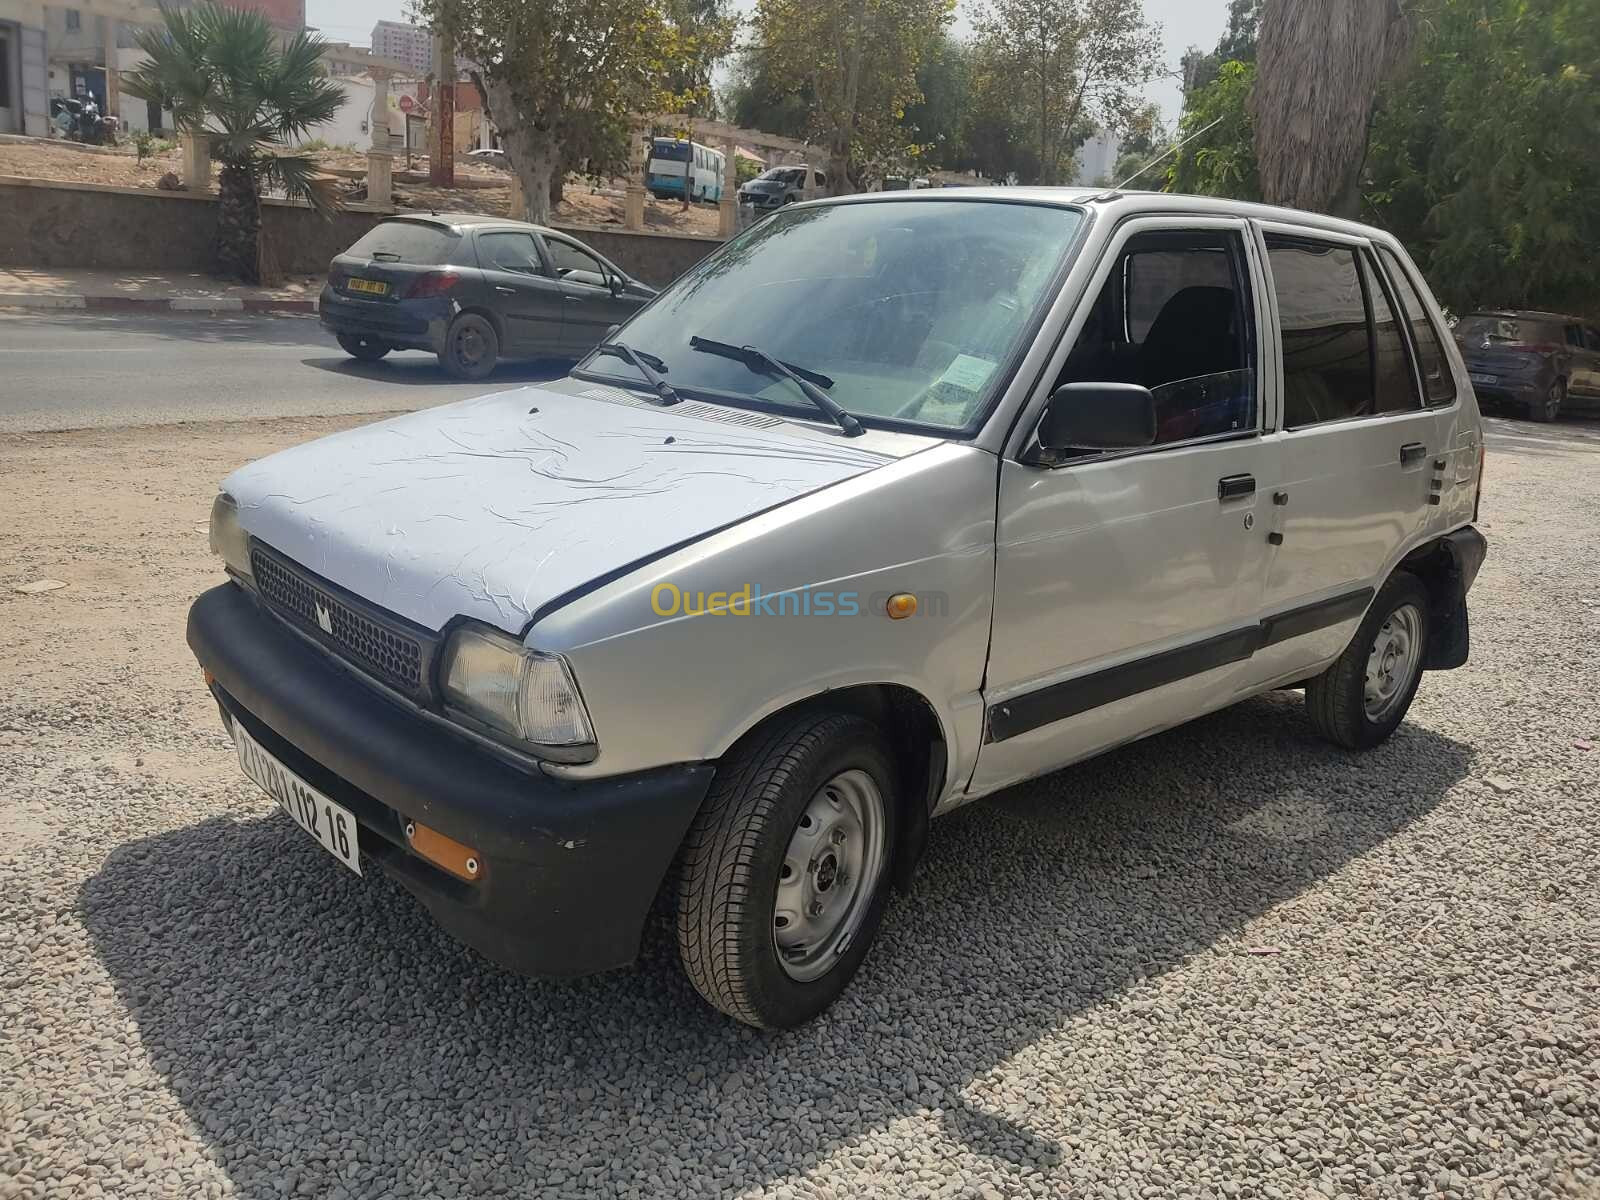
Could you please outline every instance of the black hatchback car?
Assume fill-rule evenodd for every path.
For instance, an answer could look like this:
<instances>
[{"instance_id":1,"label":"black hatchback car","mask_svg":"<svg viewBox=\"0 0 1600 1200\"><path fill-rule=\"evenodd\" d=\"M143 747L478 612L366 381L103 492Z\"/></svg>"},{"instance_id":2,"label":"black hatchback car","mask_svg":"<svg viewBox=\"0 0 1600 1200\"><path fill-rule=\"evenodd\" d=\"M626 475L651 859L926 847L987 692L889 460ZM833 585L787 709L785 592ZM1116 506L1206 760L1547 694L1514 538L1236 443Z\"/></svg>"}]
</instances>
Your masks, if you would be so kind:
<instances>
[{"instance_id":1,"label":"black hatchback car","mask_svg":"<svg viewBox=\"0 0 1600 1200\"><path fill-rule=\"evenodd\" d=\"M421 349L436 353L445 369L460 379L482 379L502 357L579 358L595 347L610 326L626 321L656 292L575 239L541 226L478 215L414 215L385 219L331 263L320 301L320 320L351 356L373 362L395 349Z\"/></svg>"},{"instance_id":2,"label":"black hatchback car","mask_svg":"<svg viewBox=\"0 0 1600 1200\"><path fill-rule=\"evenodd\" d=\"M1480 402L1500 401L1525 408L1532 421L1552 421L1564 407L1600 405L1600 330L1574 316L1523 310L1475 312L1461 319L1454 332Z\"/></svg>"}]
</instances>

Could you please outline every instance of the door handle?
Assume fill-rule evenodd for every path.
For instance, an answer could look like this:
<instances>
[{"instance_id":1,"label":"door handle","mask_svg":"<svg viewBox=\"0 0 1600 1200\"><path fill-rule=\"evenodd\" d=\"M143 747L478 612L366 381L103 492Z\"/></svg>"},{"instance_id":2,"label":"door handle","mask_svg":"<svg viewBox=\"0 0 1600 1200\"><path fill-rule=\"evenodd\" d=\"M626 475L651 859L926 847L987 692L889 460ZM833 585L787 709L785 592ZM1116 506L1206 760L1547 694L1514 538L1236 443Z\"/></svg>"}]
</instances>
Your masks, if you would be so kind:
<instances>
[{"instance_id":1,"label":"door handle","mask_svg":"<svg viewBox=\"0 0 1600 1200\"><path fill-rule=\"evenodd\" d=\"M499 285L495 285L495 291L507 294L515 294L516 289L507 286Z\"/></svg>"},{"instance_id":2,"label":"door handle","mask_svg":"<svg viewBox=\"0 0 1600 1200\"><path fill-rule=\"evenodd\" d=\"M1426 446L1418 441L1401 445L1399 453L1399 461L1402 466L1407 466L1425 457L1427 453Z\"/></svg>"},{"instance_id":3,"label":"door handle","mask_svg":"<svg viewBox=\"0 0 1600 1200\"><path fill-rule=\"evenodd\" d=\"M1254 477L1248 473L1220 478L1218 482L1218 500L1223 501L1253 495L1256 489L1256 482Z\"/></svg>"},{"instance_id":4,"label":"door handle","mask_svg":"<svg viewBox=\"0 0 1600 1200\"><path fill-rule=\"evenodd\" d=\"M567 294L563 297L567 303L581 303L583 297Z\"/></svg>"}]
</instances>

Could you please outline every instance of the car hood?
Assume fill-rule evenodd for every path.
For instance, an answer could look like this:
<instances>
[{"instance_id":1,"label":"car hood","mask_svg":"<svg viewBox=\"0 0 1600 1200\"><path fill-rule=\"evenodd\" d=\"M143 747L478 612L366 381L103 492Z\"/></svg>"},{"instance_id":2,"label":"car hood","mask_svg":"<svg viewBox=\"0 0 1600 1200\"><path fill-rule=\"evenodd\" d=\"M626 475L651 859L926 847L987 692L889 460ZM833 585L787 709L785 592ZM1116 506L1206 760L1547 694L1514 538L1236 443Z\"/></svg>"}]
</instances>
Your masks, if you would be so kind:
<instances>
[{"instance_id":1,"label":"car hood","mask_svg":"<svg viewBox=\"0 0 1600 1200\"><path fill-rule=\"evenodd\" d=\"M742 186L740 190L754 192L772 193L782 191L787 185L779 181L765 180L753 180Z\"/></svg>"},{"instance_id":2,"label":"car hood","mask_svg":"<svg viewBox=\"0 0 1600 1200\"><path fill-rule=\"evenodd\" d=\"M893 459L761 414L691 402L664 409L612 388L566 380L547 387L528 387L415 413L334 435L268 457L228 476L222 487L238 501L241 525L254 537L332 582L433 631L464 614L519 636L541 607L565 594L800 496L873 469Z\"/></svg>"}]
</instances>

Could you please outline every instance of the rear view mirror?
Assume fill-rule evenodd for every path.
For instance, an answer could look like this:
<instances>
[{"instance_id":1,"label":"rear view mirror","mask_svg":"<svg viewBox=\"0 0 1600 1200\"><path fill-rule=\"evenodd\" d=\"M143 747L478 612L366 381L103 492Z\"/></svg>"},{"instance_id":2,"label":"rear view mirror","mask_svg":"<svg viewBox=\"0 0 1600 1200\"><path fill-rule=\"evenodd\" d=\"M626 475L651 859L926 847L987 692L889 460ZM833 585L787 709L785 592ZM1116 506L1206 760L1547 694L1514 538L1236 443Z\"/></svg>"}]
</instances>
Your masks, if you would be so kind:
<instances>
[{"instance_id":1,"label":"rear view mirror","mask_svg":"<svg viewBox=\"0 0 1600 1200\"><path fill-rule=\"evenodd\" d=\"M1051 396L1038 428L1038 441L1043 450L1055 453L1074 450L1112 450L1136 448L1153 444L1157 435L1154 399L1149 389L1135 384L1112 382L1085 382L1061 385Z\"/></svg>"}]
</instances>

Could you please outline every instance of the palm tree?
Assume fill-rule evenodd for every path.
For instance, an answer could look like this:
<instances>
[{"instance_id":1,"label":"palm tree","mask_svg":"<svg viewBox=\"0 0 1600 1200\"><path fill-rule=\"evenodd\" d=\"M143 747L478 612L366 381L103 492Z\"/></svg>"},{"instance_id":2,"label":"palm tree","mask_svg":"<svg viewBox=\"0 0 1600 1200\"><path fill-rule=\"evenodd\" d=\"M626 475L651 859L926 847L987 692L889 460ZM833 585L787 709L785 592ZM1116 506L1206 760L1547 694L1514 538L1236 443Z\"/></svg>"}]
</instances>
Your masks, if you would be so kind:
<instances>
[{"instance_id":1,"label":"palm tree","mask_svg":"<svg viewBox=\"0 0 1600 1200\"><path fill-rule=\"evenodd\" d=\"M260 13L208 3L184 11L162 7L163 25L139 29L134 37L149 61L122 76L122 90L170 109L178 130L210 137L213 154L221 164L215 261L219 273L253 282L260 280L260 196L263 189L275 189L292 199L302 199L326 216L338 207L333 180L319 175L311 156L285 152L285 142L332 118L344 102L342 90L326 76L321 61L323 39L303 31L283 39Z\"/></svg>"},{"instance_id":2,"label":"palm tree","mask_svg":"<svg viewBox=\"0 0 1600 1200\"><path fill-rule=\"evenodd\" d=\"M1355 217L1360 207L1359 179L1366 152L1371 113L1378 88L1408 54L1413 31L1406 0L1267 0L1260 15L1257 82L1253 100L1254 134L1262 195L1267 202Z\"/></svg>"}]
</instances>

